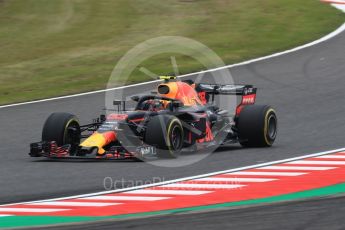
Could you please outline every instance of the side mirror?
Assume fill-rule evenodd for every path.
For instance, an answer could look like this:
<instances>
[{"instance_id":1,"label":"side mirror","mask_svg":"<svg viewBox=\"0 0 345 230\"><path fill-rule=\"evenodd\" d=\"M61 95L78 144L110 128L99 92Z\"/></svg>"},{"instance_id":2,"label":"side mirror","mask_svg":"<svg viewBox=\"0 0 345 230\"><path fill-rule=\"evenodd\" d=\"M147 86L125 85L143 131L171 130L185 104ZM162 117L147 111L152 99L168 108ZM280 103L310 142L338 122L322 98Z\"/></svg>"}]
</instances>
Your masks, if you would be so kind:
<instances>
[{"instance_id":1,"label":"side mirror","mask_svg":"<svg viewBox=\"0 0 345 230\"><path fill-rule=\"evenodd\" d=\"M138 102L140 98L139 96L135 95L131 97L131 101L132 100L136 102Z\"/></svg>"},{"instance_id":2,"label":"side mirror","mask_svg":"<svg viewBox=\"0 0 345 230\"><path fill-rule=\"evenodd\" d=\"M102 114L101 116L100 114L100 121L102 122L106 121L106 115Z\"/></svg>"},{"instance_id":3,"label":"side mirror","mask_svg":"<svg viewBox=\"0 0 345 230\"><path fill-rule=\"evenodd\" d=\"M113 103L114 106L118 106L121 105L121 101L117 100L114 100Z\"/></svg>"},{"instance_id":4,"label":"side mirror","mask_svg":"<svg viewBox=\"0 0 345 230\"><path fill-rule=\"evenodd\" d=\"M121 111L121 104L122 106L122 111L125 111L126 109L126 103L125 101L115 100L114 99L113 104L114 106L118 106L117 107L118 112Z\"/></svg>"}]
</instances>

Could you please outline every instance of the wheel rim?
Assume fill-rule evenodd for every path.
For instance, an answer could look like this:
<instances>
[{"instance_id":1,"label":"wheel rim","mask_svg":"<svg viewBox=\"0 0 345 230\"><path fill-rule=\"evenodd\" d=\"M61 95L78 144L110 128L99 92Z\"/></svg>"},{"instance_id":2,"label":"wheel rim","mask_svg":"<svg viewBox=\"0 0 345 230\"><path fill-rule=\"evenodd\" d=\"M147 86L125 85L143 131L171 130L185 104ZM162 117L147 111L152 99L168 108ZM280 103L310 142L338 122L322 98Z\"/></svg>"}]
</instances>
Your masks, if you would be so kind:
<instances>
[{"instance_id":1,"label":"wheel rim","mask_svg":"<svg viewBox=\"0 0 345 230\"><path fill-rule=\"evenodd\" d=\"M269 138L272 140L274 140L276 138L277 130L277 123L276 116L273 114L271 114L268 119L268 133L267 133Z\"/></svg>"},{"instance_id":2,"label":"wheel rim","mask_svg":"<svg viewBox=\"0 0 345 230\"><path fill-rule=\"evenodd\" d=\"M171 134L171 146L173 150L179 150L181 147L182 139L181 141L182 137L181 139L182 136L180 128L177 126L175 126L172 131Z\"/></svg>"}]
</instances>

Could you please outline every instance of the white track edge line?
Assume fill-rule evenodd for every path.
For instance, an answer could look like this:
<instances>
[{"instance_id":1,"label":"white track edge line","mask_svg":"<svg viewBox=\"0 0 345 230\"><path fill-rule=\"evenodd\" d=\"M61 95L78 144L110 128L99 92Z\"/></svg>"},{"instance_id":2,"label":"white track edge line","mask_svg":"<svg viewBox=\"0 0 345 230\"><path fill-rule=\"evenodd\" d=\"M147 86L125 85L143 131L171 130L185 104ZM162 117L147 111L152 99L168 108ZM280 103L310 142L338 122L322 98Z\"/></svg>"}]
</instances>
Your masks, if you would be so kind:
<instances>
[{"instance_id":1,"label":"white track edge line","mask_svg":"<svg viewBox=\"0 0 345 230\"><path fill-rule=\"evenodd\" d=\"M94 196L81 198L78 200L92 200L105 201L109 200L110 201L157 201L169 199L173 198L171 197L164 197L146 196L111 196L107 195L109 196Z\"/></svg>"},{"instance_id":2,"label":"white track edge line","mask_svg":"<svg viewBox=\"0 0 345 230\"><path fill-rule=\"evenodd\" d=\"M212 69L191 73L178 76L179 77L186 77L198 74L216 71L224 69L237 67L250 64L261 61L266 60L280 56L298 51L324 42L336 36L345 31L345 23L344 23L334 31L323 37L314 41L294 48L262 57L253 59L235 64L227 65L220 67ZM17 103L0 106L0 109L24 105L33 104L44 102L52 101L69 98L90 95L120 89L122 89L139 86L158 82L161 80L156 80L134 84L118 87L87 92L76 94L64 96L50 98L32 101Z\"/></svg>"},{"instance_id":3,"label":"white track edge line","mask_svg":"<svg viewBox=\"0 0 345 230\"><path fill-rule=\"evenodd\" d=\"M334 167L318 166L298 166L284 165L282 166L268 166L260 168L260 169L267 170L293 170L310 171L324 171L334 169L338 167Z\"/></svg>"},{"instance_id":4,"label":"white track edge line","mask_svg":"<svg viewBox=\"0 0 345 230\"><path fill-rule=\"evenodd\" d=\"M223 189L221 190L228 189L234 189L246 186L248 185L240 184L219 184L221 183L215 184L210 184L194 183L190 184L186 183L171 183L173 184L169 184L160 186L160 188L185 188L192 189L196 188L205 189Z\"/></svg>"},{"instance_id":5,"label":"white track edge line","mask_svg":"<svg viewBox=\"0 0 345 230\"><path fill-rule=\"evenodd\" d=\"M116 190L112 190L94 193L85 194L73 196L42 200L26 202L21 202L17 203L7 204L0 205L0 207L11 205L17 205L34 203L39 202L43 202L56 201L68 199L76 199L90 196L94 196L107 194L124 192L136 190L146 188L154 187L168 184L201 178L213 176L221 174L229 173L239 171L256 168L267 166L275 164L279 164L294 161L312 157L318 156L345 151L345 148L339 148L341 149L336 149L307 155L291 158L275 161L269 162L237 168L221 171L214 172L210 173L187 177L166 181L161 182L152 184L137 186L129 188L120 189Z\"/></svg>"},{"instance_id":6,"label":"white track edge line","mask_svg":"<svg viewBox=\"0 0 345 230\"><path fill-rule=\"evenodd\" d=\"M241 175L245 175L251 176L249 175L256 176L254 175L261 176L276 176L287 177L291 177L303 175L308 174L307 172L297 172L275 171L274 172L268 171L257 171L253 172L249 171L242 171L238 172L235 172L227 174L228 175L236 175L234 176Z\"/></svg>"},{"instance_id":7,"label":"white track edge line","mask_svg":"<svg viewBox=\"0 0 345 230\"><path fill-rule=\"evenodd\" d=\"M202 195L214 192L212 191L208 191L202 190L204 191L198 190L186 190L178 189L180 190L164 189L137 189L139 190L134 190L122 193L125 194L146 195L168 195L185 196Z\"/></svg>"},{"instance_id":8,"label":"white track edge line","mask_svg":"<svg viewBox=\"0 0 345 230\"><path fill-rule=\"evenodd\" d=\"M322 159L326 159L324 160L329 159L345 159L345 155L335 155L331 156L320 156L315 158Z\"/></svg>"},{"instance_id":9,"label":"white track edge line","mask_svg":"<svg viewBox=\"0 0 345 230\"><path fill-rule=\"evenodd\" d=\"M279 179L273 178L259 178L241 177L207 177L205 178L195 179L195 181L200 182L232 182L251 183L257 183L268 182L277 180Z\"/></svg>"},{"instance_id":10,"label":"white track edge line","mask_svg":"<svg viewBox=\"0 0 345 230\"><path fill-rule=\"evenodd\" d=\"M72 207L102 207L113 206L123 204L123 203L104 202L87 202L69 201L51 201L51 202L33 203L29 205L35 206L39 206L43 207L48 206L52 206L65 207L63 206Z\"/></svg>"},{"instance_id":11,"label":"white track edge line","mask_svg":"<svg viewBox=\"0 0 345 230\"><path fill-rule=\"evenodd\" d=\"M9 212L18 213L51 213L56 212L69 211L72 209L65 209L47 208L13 208L9 207L7 208L0 208L0 212L9 213Z\"/></svg>"}]
</instances>

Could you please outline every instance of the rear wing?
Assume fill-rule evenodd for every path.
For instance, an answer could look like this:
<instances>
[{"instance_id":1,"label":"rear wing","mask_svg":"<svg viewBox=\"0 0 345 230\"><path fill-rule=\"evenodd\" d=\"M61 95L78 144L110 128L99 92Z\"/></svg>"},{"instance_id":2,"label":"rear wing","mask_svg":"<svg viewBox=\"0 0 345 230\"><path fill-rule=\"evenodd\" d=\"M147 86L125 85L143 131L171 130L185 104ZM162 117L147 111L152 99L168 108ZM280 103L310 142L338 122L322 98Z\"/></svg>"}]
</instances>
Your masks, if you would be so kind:
<instances>
[{"instance_id":1,"label":"rear wing","mask_svg":"<svg viewBox=\"0 0 345 230\"><path fill-rule=\"evenodd\" d=\"M227 85L213 84L199 83L201 84L197 84L195 88L198 93L200 100L205 104L210 102L210 99L213 104L215 97L215 95L229 95L242 96L242 99L240 105L246 105L253 104L255 103L256 95L257 88L256 88L251 85Z\"/></svg>"},{"instance_id":2,"label":"rear wing","mask_svg":"<svg viewBox=\"0 0 345 230\"><path fill-rule=\"evenodd\" d=\"M207 84L201 83L196 85L196 90L201 101L205 104L209 103L210 101L213 103L215 99L215 95L230 95L241 96L241 100L236 109L236 115L237 117L245 105L250 105L255 104L256 98L256 94L257 88L256 88L251 85L227 85ZM209 98L211 94L212 98Z\"/></svg>"},{"instance_id":3,"label":"rear wing","mask_svg":"<svg viewBox=\"0 0 345 230\"><path fill-rule=\"evenodd\" d=\"M243 95L241 96L255 94L257 89L251 85L227 85L211 84L199 83L201 84L197 84L196 89L199 92L204 92L208 94L215 95Z\"/></svg>"}]
</instances>

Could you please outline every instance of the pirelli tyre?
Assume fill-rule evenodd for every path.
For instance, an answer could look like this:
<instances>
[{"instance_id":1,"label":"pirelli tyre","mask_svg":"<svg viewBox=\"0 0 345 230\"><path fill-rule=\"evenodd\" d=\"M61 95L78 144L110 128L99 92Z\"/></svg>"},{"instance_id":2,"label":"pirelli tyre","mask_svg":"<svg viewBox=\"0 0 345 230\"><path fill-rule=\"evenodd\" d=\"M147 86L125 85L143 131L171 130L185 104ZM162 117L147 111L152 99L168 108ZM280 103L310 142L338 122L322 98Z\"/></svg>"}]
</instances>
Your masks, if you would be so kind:
<instances>
[{"instance_id":1,"label":"pirelli tyre","mask_svg":"<svg viewBox=\"0 0 345 230\"><path fill-rule=\"evenodd\" d=\"M238 131L239 141L242 146L249 147L268 147L272 146L276 138L277 134L277 128L278 126L277 121L277 117L275 111L270 106L266 105L248 105L243 108L239 115L237 122L237 127Z\"/></svg>"},{"instance_id":2,"label":"pirelli tyre","mask_svg":"<svg viewBox=\"0 0 345 230\"><path fill-rule=\"evenodd\" d=\"M158 115L151 118L147 125L145 136L145 142L148 144L156 147L158 157L163 158L177 158L182 150L184 139L184 134L183 127L181 121L177 117L169 115Z\"/></svg>"},{"instance_id":3,"label":"pirelli tyre","mask_svg":"<svg viewBox=\"0 0 345 230\"><path fill-rule=\"evenodd\" d=\"M52 113L47 119L43 127L42 136L42 141L55 141L59 147L67 144L71 144L72 148L80 144L80 127L79 122L76 116L68 113Z\"/></svg>"}]
</instances>

